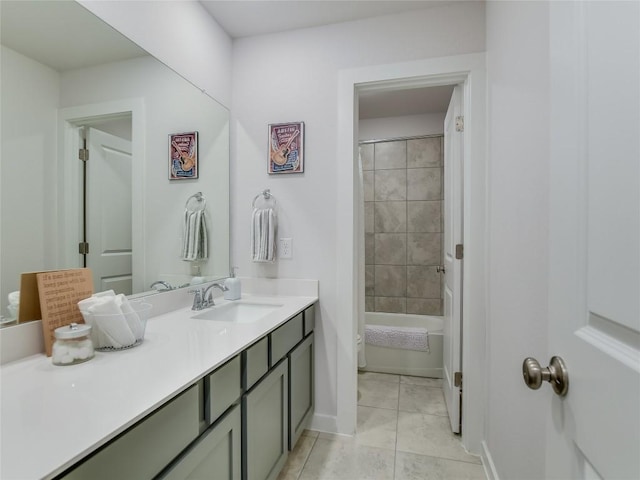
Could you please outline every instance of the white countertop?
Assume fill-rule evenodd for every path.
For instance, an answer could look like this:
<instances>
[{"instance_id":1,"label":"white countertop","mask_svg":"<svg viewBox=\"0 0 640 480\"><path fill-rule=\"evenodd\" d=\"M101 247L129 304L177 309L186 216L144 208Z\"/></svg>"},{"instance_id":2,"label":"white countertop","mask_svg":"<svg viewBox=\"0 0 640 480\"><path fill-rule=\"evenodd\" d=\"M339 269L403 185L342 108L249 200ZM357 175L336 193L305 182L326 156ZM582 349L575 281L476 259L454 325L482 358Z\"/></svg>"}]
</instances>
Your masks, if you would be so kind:
<instances>
[{"instance_id":1,"label":"white countertop","mask_svg":"<svg viewBox=\"0 0 640 480\"><path fill-rule=\"evenodd\" d=\"M61 367L52 365L51 358L38 354L5 365L0 369L1 407L0 423L1 435L0 477L4 480L50 478L60 473L114 437L260 338L317 300L317 296L271 296L243 295L241 302L269 303L283 305L254 323L234 324L190 318L199 312L184 308L149 319L144 341L139 347L117 352L96 352L95 358L85 363ZM221 300L216 303L221 306L229 302Z\"/></svg>"}]
</instances>

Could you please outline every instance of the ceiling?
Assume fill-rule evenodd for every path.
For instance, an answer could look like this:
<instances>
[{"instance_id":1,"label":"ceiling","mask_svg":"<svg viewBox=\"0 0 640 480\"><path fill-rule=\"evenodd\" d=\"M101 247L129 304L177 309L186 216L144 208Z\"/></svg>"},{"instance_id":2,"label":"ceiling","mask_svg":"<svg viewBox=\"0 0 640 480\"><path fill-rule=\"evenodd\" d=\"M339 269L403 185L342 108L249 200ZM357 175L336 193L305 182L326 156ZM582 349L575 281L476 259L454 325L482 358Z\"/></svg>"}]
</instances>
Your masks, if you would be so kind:
<instances>
[{"instance_id":1,"label":"ceiling","mask_svg":"<svg viewBox=\"0 0 640 480\"><path fill-rule=\"evenodd\" d=\"M75 2L65 1L30 2L2 0L0 4L1 22L0 32L2 44L58 71L77 69L147 55L146 52ZM448 2L444 1L352 1L348 0L248 1L217 1L201 0L202 4L223 28L234 38L316 26L433 7ZM445 112L451 95L451 87L434 87L408 90L367 92L360 95L360 118L364 119L441 112Z\"/></svg>"},{"instance_id":2,"label":"ceiling","mask_svg":"<svg viewBox=\"0 0 640 480\"><path fill-rule=\"evenodd\" d=\"M344 22L423 9L445 4L455 0L350 0L290 0L234 1L200 0L200 2L224 30L233 38L252 36Z\"/></svg>"},{"instance_id":3,"label":"ceiling","mask_svg":"<svg viewBox=\"0 0 640 480\"><path fill-rule=\"evenodd\" d=\"M15 1L1 0L0 5L0 24L1 44L60 72L79 68L83 68L147 55L147 52L142 49L84 8L75 2L63 1Z\"/></svg>"},{"instance_id":4,"label":"ceiling","mask_svg":"<svg viewBox=\"0 0 640 480\"><path fill-rule=\"evenodd\" d=\"M414 0L410 1L396 0L294 0L233 1L200 0L200 2L223 29L233 38L239 38L280 32L344 22L441 6L455 0ZM366 92L360 95L360 118L365 119L446 112L453 87L433 87L407 90Z\"/></svg>"},{"instance_id":5,"label":"ceiling","mask_svg":"<svg viewBox=\"0 0 640 480\"><path fill-rule=\"evenodd\" d=\"M430 87L407 89L402 90L363 92L359 94L359 119L367 119L393 117L446 112L453 92L453 86Z\"/></svg>"}]
</instances>

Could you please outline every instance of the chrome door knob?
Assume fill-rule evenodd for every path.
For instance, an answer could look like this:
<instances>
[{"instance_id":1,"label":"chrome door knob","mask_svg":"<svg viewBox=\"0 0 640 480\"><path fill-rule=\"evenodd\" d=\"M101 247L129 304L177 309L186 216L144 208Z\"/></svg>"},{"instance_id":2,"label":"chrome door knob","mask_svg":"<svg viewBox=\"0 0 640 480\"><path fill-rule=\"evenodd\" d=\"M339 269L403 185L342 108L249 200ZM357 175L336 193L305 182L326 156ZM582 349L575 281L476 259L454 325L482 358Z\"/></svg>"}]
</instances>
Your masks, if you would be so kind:
<instances>
[{"instance_id":1,"label":"chrome door knob","mask_svg":"<svg viewBox=\"0 0 640 480\"><path fill-rule=\"evenodd\" d=\"M565 364L561 357L555 356L551 358L549 367L542 368L537 360L531 357L525 359L522 366L524 381L528 387L535 390L540 388L544 380L552 384L554 392L560 396L566 396L569 384L568 376L568 372Z\"/></svg>"}]
</instances>

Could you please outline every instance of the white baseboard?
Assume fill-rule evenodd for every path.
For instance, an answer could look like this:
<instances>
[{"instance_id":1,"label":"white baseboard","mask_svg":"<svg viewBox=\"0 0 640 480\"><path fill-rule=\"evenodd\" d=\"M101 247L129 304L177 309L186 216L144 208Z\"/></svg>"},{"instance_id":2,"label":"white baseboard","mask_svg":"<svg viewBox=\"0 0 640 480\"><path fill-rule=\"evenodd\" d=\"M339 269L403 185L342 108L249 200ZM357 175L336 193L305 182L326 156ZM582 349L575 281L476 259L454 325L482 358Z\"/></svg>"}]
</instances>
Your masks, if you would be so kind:
<instances>
[{"instance_id":1,"label":"white baseboard","mask_svg":"<svg viewBox=\"0 0 640 480\"><path fill-rule=\"evenodd\" d=\"M334 416L324 415L318 414L314 414L311 419L311 421L308 428L312 430L327 433L338 433L337 424L337 418Z\"/></svg>"},{"instance_id":2,"label":"white baseboard","mask_svg":"<svg viewBox=\"0 0 640 480\"><path fill-rule=\"evenodd\" d=\"M482 455L481 455L483 463L488 480L500 480L498 475L491 455L487 445L485 441L482 441Z\"/></svg>"}]
</instances>

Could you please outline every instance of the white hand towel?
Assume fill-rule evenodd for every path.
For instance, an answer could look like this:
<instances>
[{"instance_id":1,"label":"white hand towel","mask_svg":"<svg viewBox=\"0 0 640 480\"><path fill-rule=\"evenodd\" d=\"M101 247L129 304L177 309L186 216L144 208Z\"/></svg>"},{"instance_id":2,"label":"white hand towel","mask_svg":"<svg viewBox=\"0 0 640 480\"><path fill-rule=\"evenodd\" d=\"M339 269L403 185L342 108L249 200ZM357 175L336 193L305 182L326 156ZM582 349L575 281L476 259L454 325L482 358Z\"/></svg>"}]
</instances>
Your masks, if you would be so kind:
<instances>
[{"instance_id":1,"label":"white hand towel","mask_svg":"<svg viewBox=\"0 0 640 480\"><path fill-rule=\"evenodd\" d=\"M116 302L124 315L130 329L137 340L143 339L144 333L144 325L137 312L133 308L124 294L119 294L116 298Z\"/></svg>"},{"instance_id":2,"label":"white hand towel","mask_svg":"<svg viewBox=\"0 0 640 480\"><path fill-rule=\"evenodd\" d=\"M275 261L275 213L273 209L268 209L268 244L267 261Z\"/></svg>"},{"instance_id":3,"label":"white hand towel","mask_svg":"<svg viewBox=\"0 0 640 480\"><path fill-rule=\"evenodd\" d=\"M105 346L110 346L120 348L135 344L136 339L122 311L115 301L115 297L104 297L102 302L97 303L88 308L96 329L96 327L102 331L111 344Z\"/></svg>"},{"instance_id":4,"label":"white hand towel","mask_svg":"<svg viewBox=\"0 0 640 480\"><path fill-rule=\"evenodd\" d=\"M276 246L275 242L277 225L277 219L275 210L270 207L265 209L254 209L252 213L251 230L251 257L253 262L271 262L275 261L276 251Z\"/></svg>"},{"instance_id":5,"label":"white hand towel","mask_svg":"<svg viewBox=\"0 0 640 480\"><path fill-rule=\"evenodd\" d=\"M186 261L194 261L200 259L204 259L208 258L208 236L206 220L206 215L204 210L198 210L196 211L185 211L183 222L183 239L181 253L181 258Z\"/></svg>"}]
</instances>

